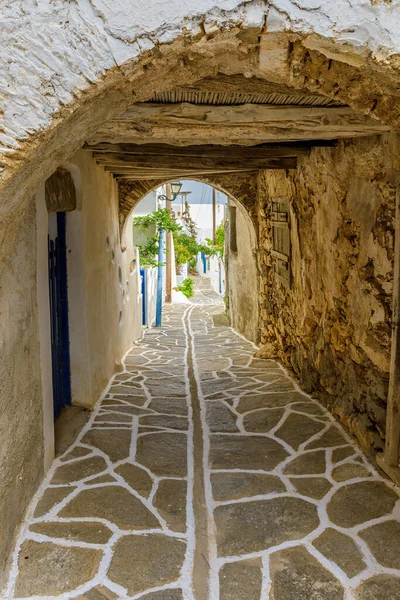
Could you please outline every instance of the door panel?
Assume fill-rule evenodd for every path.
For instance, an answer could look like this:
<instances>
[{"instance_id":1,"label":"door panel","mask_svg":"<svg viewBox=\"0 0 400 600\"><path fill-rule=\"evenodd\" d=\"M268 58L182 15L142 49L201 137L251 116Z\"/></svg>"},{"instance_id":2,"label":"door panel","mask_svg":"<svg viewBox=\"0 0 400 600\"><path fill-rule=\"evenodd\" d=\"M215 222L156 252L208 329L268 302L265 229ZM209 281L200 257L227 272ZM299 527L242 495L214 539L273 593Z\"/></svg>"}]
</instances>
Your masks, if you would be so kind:
<instances>
[{"instance_id":1,"label":"door panel","mask_svg":"<svg viewBox=\"0 0 400 600\"><path fill-rule=\"evenodd\" d=\"M50 306L51 333L52 368L53 388L54 420L58 417L64 406L71 404L71 388L69 342L68 303L67 272L66 239L66 214L62 212L57 212L57 235L55 240L49 239L49 284Z\"/></svg>"}]
</instances>

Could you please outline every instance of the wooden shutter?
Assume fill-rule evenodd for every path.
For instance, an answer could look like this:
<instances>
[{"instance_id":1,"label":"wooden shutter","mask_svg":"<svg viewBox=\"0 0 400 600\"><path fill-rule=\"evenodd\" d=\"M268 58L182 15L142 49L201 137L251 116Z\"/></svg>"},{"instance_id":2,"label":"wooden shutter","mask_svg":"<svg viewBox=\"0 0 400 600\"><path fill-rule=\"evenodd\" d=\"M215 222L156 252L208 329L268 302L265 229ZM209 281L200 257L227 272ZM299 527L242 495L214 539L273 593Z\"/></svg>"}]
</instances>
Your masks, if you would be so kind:
<instances>
[{"instance_id":1,"label":"wooden shutter","mask_svg":"<svg viewBox=\"0 0 400 600\"><path fill-rule=\"evenodd\" d=\"M272 253L275 277L288 287L291 285L291 271L290 267L291 253L290 228L289 200L282 198L272 200L272 209L271 216L273 244Z\"/></svg>"},{"instance_id":2,"label":"wooden shutter","mask_svg":"<svg viewBox=\"0 0 400 600\"><path fill-rule=\"evenodd\" d=\"M235 253L238 251L237 242L237 208L233 206L229 206L229 239L230 251Z\"/></svg>"}]
</instances>

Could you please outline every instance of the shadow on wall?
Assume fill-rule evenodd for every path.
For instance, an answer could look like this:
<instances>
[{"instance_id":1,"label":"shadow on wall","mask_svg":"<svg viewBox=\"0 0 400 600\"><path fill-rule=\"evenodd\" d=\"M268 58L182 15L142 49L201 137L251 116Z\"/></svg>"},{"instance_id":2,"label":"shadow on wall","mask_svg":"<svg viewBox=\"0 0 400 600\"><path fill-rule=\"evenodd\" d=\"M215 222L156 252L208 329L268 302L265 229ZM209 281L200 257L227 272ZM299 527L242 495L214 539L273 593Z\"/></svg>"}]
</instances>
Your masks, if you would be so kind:
<instances>
[{"instance_id":1,"label":"shadow on wall","mask_svg":"<svg viewBox=\"0 0 400 600\"><path fill-rule=\"evenodd\" d=\"M302 159L297 170L286 172L263 172L260 178L259 196L261 220L261 235L265 252L262 258L265 287L262 291L262 341L295 372L306 390L318 394L345 426L354 433L365 450L382 450L386 433L386 410L390 365L395 215L395 199L400 180L400 136L391 134L341 142L333 149L313 149L310 156ZM291 286L287 287L276 280L270 257L274 245L271 218L272 202L277 198L285 198L290 205L291 233Z\"/></svg>"},{"instance_id":2,"label":"shadow on wall","mask_svg":"<svg viewBox=\"0 0 400 600\"><path fill-rule=\"evenodd\" d=\"M232 327L251 341L257 344L260 340L259 305L259 292L260 286L258 264L257 241L254 226L247 212L239 202L229 199L226 228L225 244L226 290L230 319Z\"/></svg>"}]
</instances>

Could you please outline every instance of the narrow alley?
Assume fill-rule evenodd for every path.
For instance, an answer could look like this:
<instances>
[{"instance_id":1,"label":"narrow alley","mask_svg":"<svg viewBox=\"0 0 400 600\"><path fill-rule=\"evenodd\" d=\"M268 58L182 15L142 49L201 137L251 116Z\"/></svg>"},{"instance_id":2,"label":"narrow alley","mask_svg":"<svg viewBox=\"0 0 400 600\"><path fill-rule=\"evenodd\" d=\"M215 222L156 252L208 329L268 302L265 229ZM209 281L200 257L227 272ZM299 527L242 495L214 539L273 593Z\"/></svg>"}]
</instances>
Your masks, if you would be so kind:
<instances>
[{"instance_id":1,"label":"narrow alley","mask_svg":"<svg viewBox=\"0 0 400 600\"><path fill-rule=\"evenodd\" d=\"M391 600L400 599L400 502L392 484L382 479L326 409L304 393L276 361L254 358L255 347L221 323L222 304L202 281L191 306L168 305L162 329L150 329L125 357L124 371L116 375L79 437L65 454L56 459L30 507L15 555L7 598L75 598L91 600L122 598L156 600Z\"/></svg>"}]
</instances>

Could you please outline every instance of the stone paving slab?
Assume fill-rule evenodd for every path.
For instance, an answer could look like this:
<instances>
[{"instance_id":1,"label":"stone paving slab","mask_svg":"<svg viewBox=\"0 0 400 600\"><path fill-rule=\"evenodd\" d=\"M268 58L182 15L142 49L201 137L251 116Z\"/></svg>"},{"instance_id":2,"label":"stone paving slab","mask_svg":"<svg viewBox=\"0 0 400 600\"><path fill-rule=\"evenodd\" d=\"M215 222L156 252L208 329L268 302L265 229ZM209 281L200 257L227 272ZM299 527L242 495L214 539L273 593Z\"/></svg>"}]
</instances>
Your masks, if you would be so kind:
<instances>
[{"instance_id":1,"label":"stone paving slab","mask_svg":"<svg viewBox=\"0 0 400 600\"><path fill-rule=\"evenodd\" d=\"M208 476L210 483L208 502L209 518L214 522L210 535L210 598L273 600L374 600L400 598L400 571L398 562L400 542L400 509L399 496L392 486L378 475L359 449L325 409L301 390L277 363L253 358L254 348L244 341L230 345L233 334L228 327L214 327L212 316L216 309L209 306L192 310L191 321L196 358L195 365L200 389L200 402L209 415L216 400L229 406L229 415L234 415L234 421L229 421L230 428L237 427L238 432L214 433L215 423L208 419ZM218 362L230 358L223 378ZM218 384L219 392L211 394L213 379ZM218 383L229 377L235 386ZM203 348L208 338L208 352ZM249 377L256 385L249 385Z\"/></svg>"},{"instance_id":2,"label":"stone paving slab","mask_svg":"<svg viewBox=\"0 0 400 600\"><path fill-rule=\"evenodd\" d=\"M377 474L359 449L323 407L304 393L276 361L253 358L255 348L213 315L221 313L221 302L203 281L192 306L165 306L163 327L149 331L126 357L124 372L117 374L73 446L55 461L30 508L16 549L7 599L27 598L107 600L314 600L400 600L400 506L398 492Z\"/></svg>"}]
</instances>

